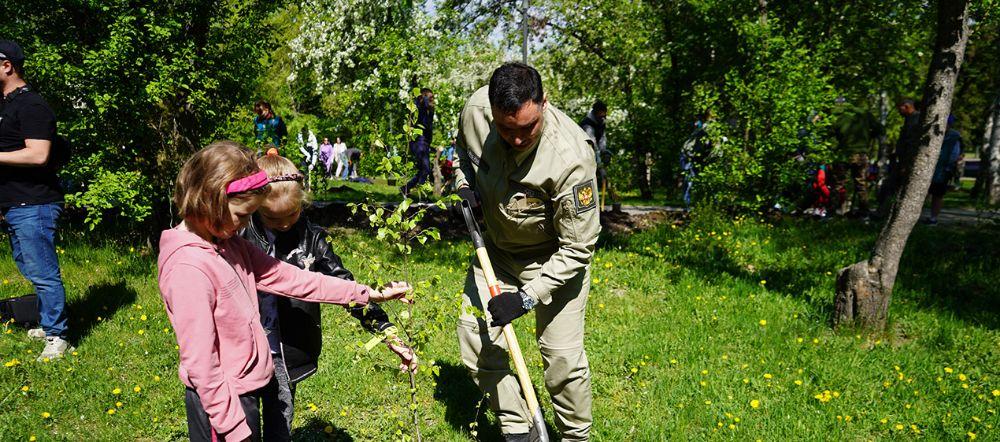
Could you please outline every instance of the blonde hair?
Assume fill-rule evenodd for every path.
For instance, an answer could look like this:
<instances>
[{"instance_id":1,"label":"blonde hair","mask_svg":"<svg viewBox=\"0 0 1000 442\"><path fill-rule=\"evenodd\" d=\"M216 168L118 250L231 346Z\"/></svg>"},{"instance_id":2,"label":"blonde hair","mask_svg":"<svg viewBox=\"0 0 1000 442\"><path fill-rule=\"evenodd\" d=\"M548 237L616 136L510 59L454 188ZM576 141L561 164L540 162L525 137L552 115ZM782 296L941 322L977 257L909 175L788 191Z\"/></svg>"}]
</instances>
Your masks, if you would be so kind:
<instances>
[{"instance_id":1,"label":"blonde hair","mask_svg":"<svg viewBox=\"0 0 1000 442\"><path fill-rule=\"evenodd\" d=\"M181 218L204 224L212 235L220 236L231 220L229 205L230 201L244 201L269 192L270 185L235 195L228 195L226 189L230 182L258 173L260 169L249 150L241 144L233 141L225 140L214 142L194 154L184 163L176 179L173 201Z\"/></svg>"},{"instance_id":2,"label":"blonde hair","mask_svg":"<svg viewBox=\"0 0 1000 442\"><path fill-rule=\"evenodd\" d=\"M297 176L301 178L274 182L270 183L271 190L267 197L266 202L269 206L295 204L301 208L307 206L311 201L311 195L305 190L303 182L304 177L291 160L276 154L269 154L257 159L257 165L272 178Z\"/></svg>"}]
</instances>

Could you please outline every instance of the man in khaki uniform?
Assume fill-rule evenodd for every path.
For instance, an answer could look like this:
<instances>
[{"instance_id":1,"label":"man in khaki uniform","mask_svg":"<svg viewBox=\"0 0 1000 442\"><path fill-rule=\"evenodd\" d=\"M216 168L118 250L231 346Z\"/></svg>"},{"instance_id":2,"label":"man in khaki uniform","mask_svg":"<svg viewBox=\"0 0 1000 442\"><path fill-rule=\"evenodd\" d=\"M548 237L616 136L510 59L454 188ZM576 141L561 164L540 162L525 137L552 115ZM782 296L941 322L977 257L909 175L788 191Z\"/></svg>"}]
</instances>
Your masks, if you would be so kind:
<instances>
[{"instance_id":1,"label":"man in khaki uniform","mask_svg":"<svg viewBox=\"0 0 1000 442\"><path fill-rule=\"evenodd\" d=\"M484 241L504 293L491 300L480 264L474 260L465 282L463 309L457 328L463 360L480 388L490 396L490 407L498 415L506 440L529 440L529 433L545 429L530 428L531 418L512 369L500 327L531 311L535 310L536 335L543 359L545 385L552 398L556 423L566 441L587 440L592 422L590 372L584 345L584 315L590 286L589 265L600 230L595 157L586 135L575 122L545 101L539 73L525 64L507 63L493 72L489 85L474 93L461 113L457 145L456 186L463 197L473 202L480 202L486 226ZM476 310L487 312L483 320Z\"/></svg>"}]
</instances>

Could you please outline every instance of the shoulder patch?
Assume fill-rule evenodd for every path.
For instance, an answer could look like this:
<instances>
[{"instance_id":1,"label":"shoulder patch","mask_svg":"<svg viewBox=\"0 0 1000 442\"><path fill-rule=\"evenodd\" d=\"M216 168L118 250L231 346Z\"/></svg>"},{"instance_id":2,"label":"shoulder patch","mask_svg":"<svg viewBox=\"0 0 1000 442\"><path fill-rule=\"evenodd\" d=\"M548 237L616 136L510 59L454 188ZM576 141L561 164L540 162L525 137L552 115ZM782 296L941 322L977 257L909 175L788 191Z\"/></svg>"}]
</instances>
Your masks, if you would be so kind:
<instances>
[{"instance_id":1,"label":"shoulder patch","mask_svg":"<svg viewBox=\"0 0 1000 442\"><path fill-rule=\"evenodd\" d=\"M579 214L587 211L596 207L597 201L594 184L594 180L589 180L591 181L574 186L573 191L576 209Z\"/></svg>"}]
</instances>

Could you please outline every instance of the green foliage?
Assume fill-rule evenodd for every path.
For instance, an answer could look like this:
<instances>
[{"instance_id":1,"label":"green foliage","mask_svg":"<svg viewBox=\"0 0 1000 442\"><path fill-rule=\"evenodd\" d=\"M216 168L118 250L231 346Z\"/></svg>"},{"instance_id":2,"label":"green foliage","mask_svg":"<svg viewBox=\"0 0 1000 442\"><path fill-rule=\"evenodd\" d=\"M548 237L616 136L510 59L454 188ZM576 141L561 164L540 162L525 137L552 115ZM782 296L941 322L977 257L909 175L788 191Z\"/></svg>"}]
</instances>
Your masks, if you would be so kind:
<instances>
[{"instance_id":1,"label":"green foliage","mask_svg":"<svg viewBox=\"0 0 1000 442\"><path fill-rule=\"evenodd\" d=\"M97 201L113 201L134 207L151 205L157 223L166 223L168 199L177 170L189 154L215 139L246 133L251 123L245 119L240 133L231 132L230 120L240 107L249 107L261 68L260 59L270 45L263 18L277 3L254 0L178 0L154 1L97 0L84 2L63 0L42 2L14 0L4 3L5 37L20 42L27 54L26 75L56 110L60 131L73 141L75 158L66 170L87 169L92 175L70 172L88 197L74 200L88 204L92 224L100 220ZM129 195L108 184L110 177L130 177L145 192L132 194L131 201L123 200ZM125 211L145 219L150 210ZM104 190L118 193L101 196ZM101 168L86 167L100 162Z\"/></svg>"},{"instance_id":2,"label":"green foliage","mask_svg":"<svg viewBox=\"0 0 1000 442\"><path fill-rule=\"evenodd\" d=\"M108 211L116 211L123 218L139 222L145 221L151 213L152 197L152 186L136 171L109 171L99 167L93 174L86 190L66 195L66 202L73 206L86 209L85 223L90 230L94 230Z\"/></svg>"},{"instance_id":3,"label":"green foliage","mask_svg":"<svg viewBox=\"0 0 1000 442\"><path fill-rule=\"evenodd\" d=\"M804 185L810 167L832 160L824 135L829 119L823 117L836 97L829 78L821 68L827 61L801 45L801 37L778 35L773 27L761 26L754 21L743 24L740 30L744 40L744 56L755 61L743 69L735 68L728 73L721 88L696 88L696 107L712 114L730 116L731 120L711 122L707 125L712 151L701 172L695 179L696 194L700 199L725 207L754 211L777 204L787 207L794 204Z\"/></svg>"}]
</instances>

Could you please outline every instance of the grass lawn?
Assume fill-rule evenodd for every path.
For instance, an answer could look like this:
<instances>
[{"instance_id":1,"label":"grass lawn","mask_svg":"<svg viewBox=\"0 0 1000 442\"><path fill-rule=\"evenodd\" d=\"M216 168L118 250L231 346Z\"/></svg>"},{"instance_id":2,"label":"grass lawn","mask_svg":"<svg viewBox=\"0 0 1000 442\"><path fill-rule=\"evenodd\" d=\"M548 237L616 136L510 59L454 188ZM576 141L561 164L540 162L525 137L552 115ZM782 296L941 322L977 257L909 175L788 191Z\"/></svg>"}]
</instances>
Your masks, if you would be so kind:
<instances>
[{"instance_id":1,"label":"grass lawn","mask_svg":"<svg viewBox=\"0 0 1000 442\"><path fill-rule=\"evenodd\" d=\"M315 192L314 199L318 201L335 201L362 202L369 196L376 201L391 202L397 202L401 200L399 189L399 185L391 186L387 185L385 179L377 178L373 184L369 184L329 180L329 187Z\"/></svg>"},{"instance_id":2,"label":"grass lawn","mask_svg":"<svg viewBox=\"0 0 1000 442\"><path fill-rule=\"evenodd\" d=\"M593 290L588 308L587 346L593 375L595 440L781 440L786 438L836 440L903 439L907 438L1000 440L1000 286L995 283L1000 236L992 229L916 228L902 265L893 300L890 332L874 335L829 329L835 271L865 256L879 227L838 220L822 223L794 220L771 224L701 215L686 227L663 226L633 236L603 237L593 265ZM155 261L146 250L115 243L88 244L83 238L69 237L61 251L76 352L62 361L35 363L41 344L28 340L21 329L0 330L0 432L5 440L179 440L186 436L181 382L177 379L175 340L157 292ZM318 374L299 385L295 435L302 440L396 440L410 433L407 378L395 371L396 362L384 347L366 353L358 348L368 337L339 307L324 307L324 352ZM413 279L439 278L434 292L419 299L415 314L427 336L417 394L425 441L468 440L481 396L460 363L454 330L462 279L472 249L462 239L446 240L414 253ZM391 258L369 234L338 230L334 245L362 280L369 280L369 254ZM28 293L29 285L18 276L6 244L0 247L0 298ZM540 357L531 338L532 321L520 320L517 328L536 382L540 386ZM478 439L497 440L498 430L491 416L479 414ZM551 402L541 394L547 419L552 424Z\"/></svg>"}]
</instances>

